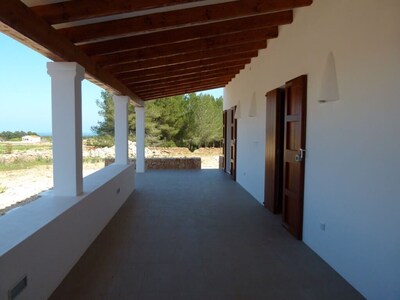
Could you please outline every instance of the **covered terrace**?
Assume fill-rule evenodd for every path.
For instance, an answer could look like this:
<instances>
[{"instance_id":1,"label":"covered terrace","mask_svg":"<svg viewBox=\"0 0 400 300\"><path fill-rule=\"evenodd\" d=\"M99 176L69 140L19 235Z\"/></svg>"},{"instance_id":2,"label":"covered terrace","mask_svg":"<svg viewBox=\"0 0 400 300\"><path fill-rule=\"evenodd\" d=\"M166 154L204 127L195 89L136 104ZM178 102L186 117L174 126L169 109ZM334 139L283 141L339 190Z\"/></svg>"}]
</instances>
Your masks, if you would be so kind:
<instances>
[{"instance_id":1,"label":"covered terrace","mask_svg":"<svg viewBox=\"0 0 400 300\"><path fill-rule=\"evenodd\" d=\"M361 295L308 247L295 239L282 227L280 218L268 212L248 193L225 173L218 170L202 170L198 171L149 171L136 177L136 189L54 293L50 299L236 299L364 299ZM158 188L153 188L155 181Z\"/></svg>"},{"instance_id":2,"label":"covered terrace","mask_svg":"<svg viewBox=\"0 0 400 300\"><path fill-rule=\"evenodd\" d=\"M54 61L48 64L48 72L52 80L52 107L54 174L54 189L43 194L40 199L0 218L0 299L45 299L53 295L54 299L122 298L157 299L213 299L264 299L268 295L275 298L359 298L359 294L303 244L291 238L281 227L277 219L267 213L253 198L222 172L164 173L144 173L145 101L170 96L226 86L267 44L269 39L279 38L279 27L293 22L295 8L312 5L312 0L273 0L267 1L245 0L186 0L110 1L9 0L0 2L0 31L10 36ZM86 78L115 94L115 163L86 178L82 178L81 81ZM137 169L128 162L127 105L136 105ZM265 250L265 255L253 256L254 248Z\"/></svg>"}]
</instances>

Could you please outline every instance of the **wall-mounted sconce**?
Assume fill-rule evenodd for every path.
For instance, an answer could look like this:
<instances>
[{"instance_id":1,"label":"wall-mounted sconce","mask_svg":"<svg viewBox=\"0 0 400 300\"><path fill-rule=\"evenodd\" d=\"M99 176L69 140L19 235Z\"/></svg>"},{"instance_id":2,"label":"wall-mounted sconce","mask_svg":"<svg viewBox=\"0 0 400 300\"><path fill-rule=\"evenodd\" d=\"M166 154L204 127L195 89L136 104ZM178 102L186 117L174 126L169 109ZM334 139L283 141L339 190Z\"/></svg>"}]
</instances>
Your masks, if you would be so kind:
<instances>
[{"instance_id":1,"label":"wall-mounted sconce","mask_svg":"<svg viewBox=\"0 0 400 300\"><path fill-rule=\"evenodd\" d=\"M235 119L239 119L240 117L240 101L239 101L236 106L234 117Z\"/></svg>"},{"instance_id":2,"label":"wall-mounted sconce","mask_svg":"<svg viewBox=\"0 0 400 300\"><path fill-rule=\"evenodd\" d=\"M252 99L250 105L250 107L248 116L251 117L256 117L257 113L257 107L256 94L257 93L253 92Z\"/></svg>"},{"instance_id":3,"label":"wall-mounted sconce","mask_svg":"<svg viewBox=\"0 0 400 300\"><path fill-rule=\"evenodd\" d=\"M331 51L328 55L326 62L324 71L322 75L321 81L320 92L318 102L323 103L331 101L335 101L339 100L339 91L337 79L336 68L334 56Z\"/></svg>"}]
</instances>

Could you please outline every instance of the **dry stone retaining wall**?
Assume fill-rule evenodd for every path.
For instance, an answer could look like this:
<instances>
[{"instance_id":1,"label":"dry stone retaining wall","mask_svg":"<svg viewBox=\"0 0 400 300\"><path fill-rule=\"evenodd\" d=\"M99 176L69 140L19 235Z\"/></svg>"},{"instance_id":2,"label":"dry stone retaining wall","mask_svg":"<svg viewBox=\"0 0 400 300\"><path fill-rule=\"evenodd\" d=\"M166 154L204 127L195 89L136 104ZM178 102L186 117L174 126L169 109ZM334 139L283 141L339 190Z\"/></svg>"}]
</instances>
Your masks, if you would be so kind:
<instances>
[{"instance_id":1,"label":"dry stone retaining wall","mask_svg":"<svg viewBox=\"0 0 400 300\"><path fill-rule=\"evenodd\" d=\"M145 166L146 170L156 170L177 169L182 169L180 170L189 169L201 169L201 157L191 157L189 158L145 158ZM111 158L105 160L105 166L107 166L115 161ZM135 159L130 161L135 163Z\"/></svg>"}]
</instances>

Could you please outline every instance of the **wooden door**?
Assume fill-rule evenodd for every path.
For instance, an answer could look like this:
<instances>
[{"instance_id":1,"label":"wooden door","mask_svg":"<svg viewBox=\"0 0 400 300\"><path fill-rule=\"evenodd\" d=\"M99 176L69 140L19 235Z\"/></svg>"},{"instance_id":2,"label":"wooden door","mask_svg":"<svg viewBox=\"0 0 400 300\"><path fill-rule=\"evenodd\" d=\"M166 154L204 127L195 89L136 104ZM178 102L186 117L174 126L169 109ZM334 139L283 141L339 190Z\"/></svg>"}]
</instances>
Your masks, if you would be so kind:
<instances>
[{"instance_id":1,"label":"wooden door","mask_svg":"<svg viewBox=\"0 0 400 300\"><path fill-rule=\"evenodd\" d=\"M230 172L232 179L236 181L236 160L237 154L236 156L237 150L237 120L235 117L236 106L231 111L231 140L230 147L231 145L230 154Z\"/></svg>"},{"instance_id":2,"label":"wooden door","mask_svg":"<svg viewBox=\"0 0 400 300\"><path fill-rule=\"evenodd\" d=\"M303 75L286 83L285 88L285 131L284 136L283 197L283 224L297 239L302 239L303 213L304 179L306 128L306 110L307 76Z\"/></svg>"},{"instance_id":3,"label":"wooden door","mask_svg":"<svg viewBox=\"0 0 400 300\"><path fill-rule=\"evenodd\" d=\"M225 109L223 112L223 139L222 143L223 155L223 169L226 173L226 151L227 153L226 149L227 143L226 145L227 131L227 112Z\"/></svg>"},{"instance_id":4,"label":"wooden door","mask_svg":"<svg viewBox=\"0 0 400 300\"><path fill-rule=\"evenodd\" d=\"M284 103L285 101L283 89L276 89L266 93L266 141L265 164L265 181L264 206L273 213L277 214L282 212L282 191L283 145L284 123Z\"/></svg>"}]
</instances>

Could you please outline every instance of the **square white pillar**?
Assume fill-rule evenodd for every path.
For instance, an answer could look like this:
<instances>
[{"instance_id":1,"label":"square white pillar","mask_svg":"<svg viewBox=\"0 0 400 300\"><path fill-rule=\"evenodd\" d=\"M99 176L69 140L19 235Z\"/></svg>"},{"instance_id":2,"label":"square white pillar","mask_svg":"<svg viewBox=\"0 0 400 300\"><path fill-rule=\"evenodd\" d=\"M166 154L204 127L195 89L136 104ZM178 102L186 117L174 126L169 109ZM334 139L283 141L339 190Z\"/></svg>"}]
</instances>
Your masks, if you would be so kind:
<instances>
[{"instance_id":1,"label":"square white pillar","mask_svg":"<svg viewBox=\"0 0 400 300\"><path fill-rule=\"evenodd\" d=\"M129 97L125 96L121 96L113 95L114 105L114 120L115 126L114 124L115 138L115 164L129 164L128 155L128 109Z\"/></svg>"},{"instance_id":2,"label":"square white pillar","mask_svg":"<svg viewBox=\"0 0 400 300\"><path fill-rule=\"evenodd\" d=\"M136 172L139 173L144 173L145 171L145 108L143 107L135 107L136 117Z\"/></svg>"},{"instance_id":3,"label":"square white pillar","mask_svg":"<svg viewBox=\"0 0 400 300\"><path fill-rule=\"evenodd\" d=\"M52 115L53 158L53 171L54 193L57 196L77 196L83 192L82 157L82 124L81 91L81 81L84 79L85 69L78 64L73 62L49 62L47 65L48 73L51 77Z\"/></svg>"}]
</instances>

